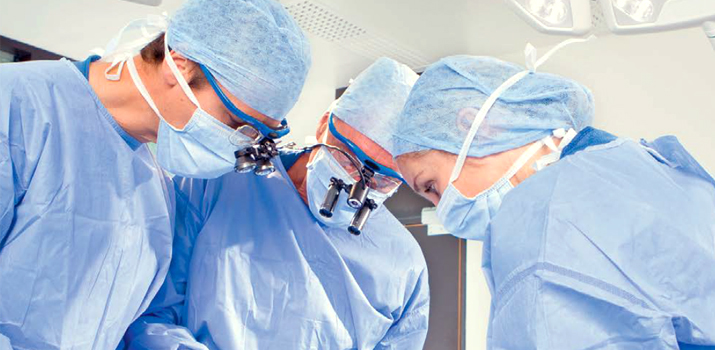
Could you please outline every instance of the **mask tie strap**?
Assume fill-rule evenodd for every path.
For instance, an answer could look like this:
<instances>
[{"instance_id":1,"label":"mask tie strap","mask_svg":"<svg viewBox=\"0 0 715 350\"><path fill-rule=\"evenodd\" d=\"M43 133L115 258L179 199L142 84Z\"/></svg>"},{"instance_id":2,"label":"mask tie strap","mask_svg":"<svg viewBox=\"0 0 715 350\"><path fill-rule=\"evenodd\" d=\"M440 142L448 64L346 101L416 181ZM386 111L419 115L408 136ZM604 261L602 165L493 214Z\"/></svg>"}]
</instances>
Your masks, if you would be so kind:
<instances>
[{"instance_id":1,"label":"mask tie strap","mask_svg":"<svg viewBox=\"0 0 715 350\"><path fill-rule=\"evenodd\" d=\"M551 135L548 136L542 139L543 144L547 146L552 152L558 152L560 151L558 147L556 145L553 139L554 137L561 138L564 136L559 137L557 134L561 134L559 130L563 131L563 129L557 129L552 132L553 136Z\"/></svg>"},{"instance_id":2,"label":"mask tie strap","mask_svg":"<svg viewBox=\"0 0 715 350\"><path fill-rule=\"evenodd\" d=\"M540 140L533 143L527 150L523 152L520 156L509 169L505 174L504 178L511 179L519 170L523 168L536 153L541 149L544 144L542 140Z\"/></svg>"},{"instance_id":3,"label":"mask tie strap","mask_svg":"<svg viewBox=\"0 0 715 350\"><path fill-rule=\"evenodd\" d=\"M533 170L539 171L548 166L554 163L560 159L562 154L563 149L574 139L577 134L575 130L572 128L567 131L563 129L558 129L553 131L553 136L549 136L542 140L544 141L548 140L552 144L554 144L552 137L560 138L561 140L558 146L555 146L555 148L551 148L552 152L549 154L542 157L536 161L533 165Z\"/></svg>"},{"instance_id":4,"label":"mask tie strap","mask_svg":"<svg viewBox=\"0 0 715 350\"><path fill-rule=\"evenodd\" d=\"M156 114L160 119L165 120L157 107L154 102L139 75L133 60L131 57L127 62L127 67L131 77L134 82L137 89L143 97L150 107Z\"/></svg>"},{"instance_id":5,"label":"mask tie strap","mask_svg":"<svg viewBox=\"0 0 715 350\"><path fill-rule=\"evenodd\" d=\"M128 59L126 58L116 58L113 62L104 72L105 78L111 81L119 81L121 77L121 73L125 64ZM109 72L116 68L116 72L114 74Z\"/></svg>"},{"instance_id":6,"label":"mask tie strap","mask_svg":"<svg viewBox=\"0 0 715 350\"><path fill-rule=\"evenodd\" d=\"M542 57L537 60L537 50L534 46L529 43L526 47L525 52L526 63L527 69L531 72L535 72L538 68L549 60L555 53L569 45L577 43L584 43L598 38L594 35L591 35L585 38L573 38L565 40L555 46L545 53Z\"/></svg>"},{"instance_id":7,"label":"mask tie strap","mask_svg":"<svg viewBox=\"0 0 715 350\"><path fill-rule=\"evenodd\" d=\"M160 15L150 15L144 18L134 20L125 25L109 42L105 48L96 48L89 51L95 54L102 56L102 62L113 62L105 71L105 78L112 81L118 81L121 77L122 70L126 61L130 59L149 43L168 30L168 14L165 12ZM131 30L136 30L140 30L140 37L131 41L125 43L121 43L123 37ZM117 68L117 73L108 73L115 68Z\"/></svg>"}]
</instances>

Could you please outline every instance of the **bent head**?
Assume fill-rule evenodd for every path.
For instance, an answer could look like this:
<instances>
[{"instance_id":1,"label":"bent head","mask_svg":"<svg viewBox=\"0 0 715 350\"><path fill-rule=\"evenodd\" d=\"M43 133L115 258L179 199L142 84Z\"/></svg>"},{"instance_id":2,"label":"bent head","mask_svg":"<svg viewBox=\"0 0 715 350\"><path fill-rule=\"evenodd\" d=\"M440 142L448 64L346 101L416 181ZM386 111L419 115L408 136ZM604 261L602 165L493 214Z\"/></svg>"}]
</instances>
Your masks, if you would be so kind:
<instances>
[{"instance_id":1,"label":"bent head","mask_svg":"<svg viewBox=\"0 0 715 350\"><path fill-rule=\"evenodd\" d=\"M178 79L171 69L165 56L164 41L164 34L141 50L141 58L144 63L144 69L150 69L155 71L157 80L145 83L159 110L167 122L176 128L181 129L188 123L197 107L188 97L181 87ZM209 82L208 78L197 62L188 59L183 55L171 49L170 54L180 73L189 86L199 103L202 109L222 123L234 129L247 124L244 120L230 111L227 105L222 102L217 93ZM217 80L218 86L231 103L241 111L273 129L279 126L280 122L252 108L232 94Z\"/></svg>"},{"instance_id":2,"label":"bent head","mask_svg":"<svg viewBox=\"0 0 715 350\"><path fill-rule=\"evenodd\" d=\"M378 208L397 190L401 182L395 172L391 154L372 139L330 113L326 113L322 118L316 137L325 145L313 149L307 164L306 184L307 188L306 199L309 207L315 218L327 226L336 227L344 227L352 234L360 234L372 211ZM396 174L391 176L386 174Z\"/></svg>"},{"instance_id":3,"label":"bent head","mask_svg":"<svg viewBox=\"0 0 715 350\"><path fill-rule=\"evenodd\" d=\"M143 82L161 115L172 127L180 129L186 125L197 107L229 127L235 128L245 122L260 124L257 128L270 133L267 128L277 127L296 102L305 81L311 62L309 43L303 32L282 5L272 0L187 0L170 19L159 16L151 16L146 19L131 22L111 44L105 60L120 60L135 49L132 45L141 45L144 39L152 38L152 33L164 32L140 51L143 74L151 78ZM137 29L140 25L144 38L124 43L121 38L127 28Z\"/></svg>"},{"instance_id":4,"label":"bent head","mask_svg":"<svg viewBox=\"0 0 715 350\"><path fill-rule=\"evenodd\" d=\"M143 139L157 142L157 157L159 164L171 173L187 177L214 178L232 171L236 161L235 152L252 146L266 138L274 139L287 134L288 128L277 129L295 103L302 89L311 61L308 40L283 6L272 0L187 0L168 22L165 18L148 18L142 32L145 38L149 37L146 25L166 32L143 49L141 60L144 76L151 78L144 84L132 58L127 61L135 86L159 119L146 119ZM112 52L104 59L109 60L113 54L118 62L134 49L123 47Z\"/></svg>"},{"instance_id":5,"label":"bent head","mask_svg":"<svg viewBox=\"0 0 715 350\"><path fill-rule=\"evenodd\" d=\"M360 74L321 119L316 135L320 142L336 147L319 147L312 152L307 167L307 200L311 211L317 219L329 226L348 226L348 231L357 235L366 223L371 212L377 208L395 192L402 182L401 177L398 173L390 151L390 137L395 120L418 76L408 67L388 58L381 58Z\"/></svg>"},{"instance_id":6,"label":"bent head","mask_svg":"<svg viewBox=\"0 0 715 350\"><path fill-rule=\"evenodd\" d=\"M439 150L424 150L401 155L396 158L396 163L406 182L415 192L435 205L439 203L442 194L448 186L452 171L457 160L457 155ZM467 157L459 177L452 183L465 197L473 197L486 190L502 177L530 145L526 145L515 149L479 158L475 157ZM549 152L548 148L544 147L522 168L509 180L516 186L534 173L533 169L528 165L538 158Z\"/></svg>"},{"instance_id":7,"label":"bent head","mask_svg":"<svg viewBox=\"0 0 715 350\"><path fill-rule=\"evenodd\" d=\"M364 163L375 172L373 186L382 193L393 193L401 181L390 151L391 137L396 120L412 87L417 79L417 74L408 67L394 60L387 58L380 58L358 75L340 98L322 118L316 135L318 139L347 151ZM331 112L334 130L330 130ZM348 146L341 138L353 144Z\"/></svg>"},{"instance_id":8,"label":"bent head","mask_svg":"<svg viewBox=\"0 0 715 350\"><path fill-rule=\"evenodd\" d=\"M585 87L568 79L545 73L530 73L501 93L490 108L482 111L482 107L491 95L509 78L525 70L521 67L489 57L454 56L445 58L427 68L415 84L398 120L393 139L393 155L408 184L421 195L437 204L447 188L460 151L466 155L465 163L452 185L465 197L471 198L486 191L503 177L508 176L512 185L516 185L534 172L530 166L524 166L514 173L513 166L532 144L551 136L555 129L581 129L590 124L594 113L592 96ZM535 148L524 157L530 157L523 164L532 164L534 159L549 152L546 147ZM464 143L473 128L474 135L469 143Z\"/></svg>"}]
</instances>

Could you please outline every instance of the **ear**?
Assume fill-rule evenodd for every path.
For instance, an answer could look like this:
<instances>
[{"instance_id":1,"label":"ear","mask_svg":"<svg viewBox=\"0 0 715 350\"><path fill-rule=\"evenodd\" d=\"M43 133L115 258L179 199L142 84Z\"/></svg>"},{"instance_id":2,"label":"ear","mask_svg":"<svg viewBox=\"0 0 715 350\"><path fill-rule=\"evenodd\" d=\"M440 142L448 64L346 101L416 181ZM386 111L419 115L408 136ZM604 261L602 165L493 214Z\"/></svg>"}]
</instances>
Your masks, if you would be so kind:
<instances>
[{"instance_id":1,"label":"ear","mask_svg":"<svg viewBox=\"0 0 715 350\"><path fill-rule=\"evenodd\" d=\"M171 57L186 82L191 82L199 69L198 65L177 52L172 50L170 53ZM162 64L162 76L165 83L172 87L178 84L178 81L176 77L173 73L166 58Z\"/></svg>"},{"instance_id":2,"label":"ear","mask_svg":"<svg viewBox=\"0 0 715 350\"><path fill-rule=\"evenodd\" d=\"M467 107L463 108L457 112L457 116L456 123L455 127L459 130L466 133L471 129L474 120L479 112L477 108Z\"/></svg>"},{"instance_id":3,"label":"ear","mask_svg":"<svg viewBox=\"0 0 715 350\"><path fill-rule=\"evenodd\" d=\"M316 131L316 135L315 135L318 142L323 142L321 141L328 128L328 122L329 112L326 112L321 118L319 122L318 127Z\"/></svg>"}]
</instances>

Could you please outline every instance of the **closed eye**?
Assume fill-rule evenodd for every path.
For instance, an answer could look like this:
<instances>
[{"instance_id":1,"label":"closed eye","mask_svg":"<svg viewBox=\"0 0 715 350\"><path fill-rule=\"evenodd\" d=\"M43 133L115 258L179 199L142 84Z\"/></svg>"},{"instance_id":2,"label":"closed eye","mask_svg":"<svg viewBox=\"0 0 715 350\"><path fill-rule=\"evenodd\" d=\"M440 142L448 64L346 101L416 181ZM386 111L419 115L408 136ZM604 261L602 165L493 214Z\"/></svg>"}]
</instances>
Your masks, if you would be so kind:
<instances>
[{"instance_id":1,"label":"closed eye","mask_svg":"<svg viewBox=\"0 0 715 350\"><path fill-rule=\"evenodd\" d=\"M423 188L424 188L424 192L428 194L430 193L435 194L437 194L437 192L433 181L430 181L426 183Z\"/></svg>"}]
</instances>

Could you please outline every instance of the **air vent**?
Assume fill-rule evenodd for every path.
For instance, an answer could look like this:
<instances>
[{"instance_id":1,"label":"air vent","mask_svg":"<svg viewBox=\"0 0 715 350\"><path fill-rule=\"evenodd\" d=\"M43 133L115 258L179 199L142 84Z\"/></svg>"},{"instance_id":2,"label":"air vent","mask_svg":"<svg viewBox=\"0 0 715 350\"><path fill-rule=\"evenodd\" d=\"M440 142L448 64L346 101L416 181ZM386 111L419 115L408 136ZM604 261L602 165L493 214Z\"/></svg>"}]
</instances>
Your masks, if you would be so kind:
<instances>
[{"instance_id":1,"label":"air vent","mask_svg":"<svg viewBox=\"0 0 715 350\"><path fill-rule=\"evenodd\" d=\"M425 67L429 62L418 53L385 37L376 34L348 20L323 4L313 0L290 3L286 8L303 30L315 36L339 45L369 59L376 59L383 56L395 59L415 69Z\"/></svg>"},{"instance_id":2,"label":"air vent","mask_svg":"<svg viewBox=\"0 0 715 350\"><path fill-rule=\"evenodd\" d=\"M339 41L367 34L367 31L349 22L341 17L321 6L311 1L303 1L287 7L286 8L303 30L331 42Z\"/></svg>"}]
</instances>

